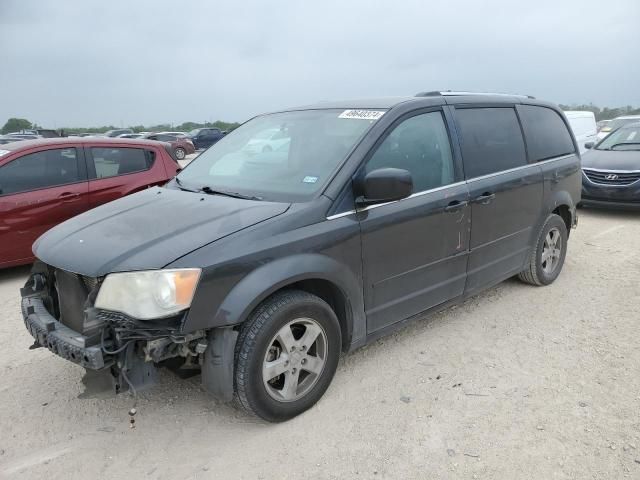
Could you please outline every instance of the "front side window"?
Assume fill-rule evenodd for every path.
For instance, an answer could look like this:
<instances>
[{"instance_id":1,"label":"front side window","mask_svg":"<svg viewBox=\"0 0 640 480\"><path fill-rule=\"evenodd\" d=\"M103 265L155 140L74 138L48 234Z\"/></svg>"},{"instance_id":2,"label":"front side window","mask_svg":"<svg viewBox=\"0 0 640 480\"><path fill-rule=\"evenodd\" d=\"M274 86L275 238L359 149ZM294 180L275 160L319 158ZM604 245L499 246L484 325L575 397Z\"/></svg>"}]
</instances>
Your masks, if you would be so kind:
<instances>
[{"instance_id":1,"label":"front side window","mask_svg":"<svg viewBox=\"0 0 640 480\"><path fill-rule=\"evenodd\" d=\"M385 112L374 112L373 118L359 118L344 114L345 110L328 109L285 112L256 117L222 138L185 168L177 177L183 188L199 190L206 186L213 190L237 193L267 200L292 202L309 200L322 188L345 159L347 155L369 128Z\"/></svg>"},{"instance_id":2,"label":"front side window","mask_svg":"<svg viewBox=\"0 0 640 480\"><path fill-rule=\"evenodd\" d=\"M461 136L461 145L465 174L466 178L473 178L527 165L524 142L516 114L514 108L469 108L456 110L456 117Z\"/></svg>"},{"instance_id":3,"label":"front side window","mask_svg":"<svg viewBox=\"0 0 640 480\"><path fill-rule=\"evenodd\" d=\"M539 106L521 105L519 109L520 116L525 134L529 155L532 161L540 161L576 152L571 135L565 123L557 112L551 109ZM574 119L579 126L581 120L583 123L585 119Z\"/></svg>"},{"instance_id":4,"label":"front side window","mask_svg":"<svg viewBox=\"0 0 640 480\"><path fill-rule=\"evenodd\" d=\"M608 136L597 145L596 149L601 150L640 150L640 125L635 126L624 127L615 131Z\"/></svg>"},{"instance_id":5,"label":"front side window","mask_svg":"<svg viewBox=\"0 0 640 480\"><path fill-rule=\"evenodd\" d=\"M65 148L42 151L22 156L0 167L0 195L12 194L64 185L81 181L83 176L78 166L77 152L75 148Z\"/></svg>"},{"instance_id":6,"label":"front side window","mask_svg":"<svg viewBox=\"0 0 640 480\"><path fill-rule=\"evenodd\" d=\"M91 154L95 169L95 175L97 179L112 177L147 170L152 166L154 158L153 152L146 150L135 148L129 148L91 147Z\"/></svg>"},{"instance_id":7,"label":"front side window","mask_svg":"<svg viewBox=\"0 0 640 480\"><path fill-rule=\"evenodd\" d=\"M448 133L441 112L431 112L412 117L402 122L386 137L366 164L365 169L366 173L381 168L400 168L408 171L412 174L414 192L420 192L453 183L454 179L453 158Z\"/></svg>"}]
</instances>

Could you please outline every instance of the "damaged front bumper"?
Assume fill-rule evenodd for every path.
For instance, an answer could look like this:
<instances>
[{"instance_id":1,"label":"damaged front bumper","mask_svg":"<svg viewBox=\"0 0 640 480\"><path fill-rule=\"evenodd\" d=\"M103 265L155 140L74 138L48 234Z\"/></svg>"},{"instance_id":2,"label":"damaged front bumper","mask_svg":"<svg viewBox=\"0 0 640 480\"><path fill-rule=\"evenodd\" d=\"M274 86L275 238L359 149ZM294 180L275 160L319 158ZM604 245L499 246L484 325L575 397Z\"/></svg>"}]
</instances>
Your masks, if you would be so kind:
<instances>
[{"instance_id":1,"label":"damaged front bumper","mask_svg":"<svg viewBox=\"0 0 640 480\"><path fill-rule=\"evenodd\" d=\"M55 319L47 310L41 297L22 297L21 309L26 328L35 339L34 347L44 346L57 355L80 365L87 369L100 370L110 366L114 363L113 358L103 355L102 347L98 345L88 346L89 338L76 332Z\"/></svg>"},{"instance_id":2,"label":"damaged front bumper","mask_svg":"<svg viewBox=\"0 0 640 480\"><path fill-rule=\"evenodd\" d=\"M94 308L94 302L101 285L101 279L93 279L54 268L37 261L29 278L21 291L21 308L25 326L35 340L31 348L45 347L55 354L90 370L101 371L111 375L116 393L132 388L135 392L153 385L157 380L156 365L166 365L181 376L188 376L201 371L204 388L221 401L232 400L234 349L238 333L233 327L183 332L182 327L187 311L173 317L154 320L139 320L120 313Z\"/></svg>"}]
</instances>

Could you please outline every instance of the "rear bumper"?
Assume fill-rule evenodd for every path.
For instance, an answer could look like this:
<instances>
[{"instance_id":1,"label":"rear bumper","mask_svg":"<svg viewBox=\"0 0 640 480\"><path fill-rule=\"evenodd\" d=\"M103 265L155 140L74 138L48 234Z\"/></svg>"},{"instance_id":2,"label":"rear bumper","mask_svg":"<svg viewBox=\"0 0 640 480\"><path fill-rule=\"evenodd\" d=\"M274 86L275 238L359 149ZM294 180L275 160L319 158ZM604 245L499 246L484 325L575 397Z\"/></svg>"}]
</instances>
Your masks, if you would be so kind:
<instances>
[{"instance_id":1,"label":"rear bumper","mask_svg":"<svg viewBox=\"0 0 640 480\"><path fill-rule=\"evenodd\" d=\"M34 338L37 345L45 347L57 355L91 370L100 370L111 365L112 360L104 356L100 346L87 346L88 338L67 327L53 317L46 309L41 298L37 297L23 297L21 305L24 322L27 329Z\"/></svg>"}]
</instances>

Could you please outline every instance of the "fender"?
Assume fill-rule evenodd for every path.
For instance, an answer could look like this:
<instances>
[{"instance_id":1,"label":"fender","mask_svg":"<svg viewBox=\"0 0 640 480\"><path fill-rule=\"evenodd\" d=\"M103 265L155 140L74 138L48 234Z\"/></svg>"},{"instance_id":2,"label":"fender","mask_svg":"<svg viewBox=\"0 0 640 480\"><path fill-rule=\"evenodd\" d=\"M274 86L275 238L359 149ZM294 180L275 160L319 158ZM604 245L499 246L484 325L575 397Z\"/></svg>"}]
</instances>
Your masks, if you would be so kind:
<instances>
[{"instance_id":1,"label":"fender","mask_svg":"<svg viewBox=\"0 0 640 480\"><path fill-rule=\"evenodd\" d=\"M572 224L575 216L575 210L576 206L569 192L565 190L557 190L553 192L553 193L548 203L548 208L547 215L557 208L558 206L565 205L568 207L571 214Z\"/></svg>"},{"instance_id":2,"label":"fender","mask_svg":"<svg viewBox=\"0 0 640 480\"><path fill-rule=\"evenodd\" d=\"M252 311L266 298L282 288L302 280L312 280L316 279L329 281L339 289L345 298L347 307L346 325L347 337L351 339L349 349L364 344L366 336L366 323L361 283L346 266L325 255L308 253L290 256L273 261L254 270L242 279L228 294L206 328L239 324L246 320Z\"/></svg>"}]
</instances>

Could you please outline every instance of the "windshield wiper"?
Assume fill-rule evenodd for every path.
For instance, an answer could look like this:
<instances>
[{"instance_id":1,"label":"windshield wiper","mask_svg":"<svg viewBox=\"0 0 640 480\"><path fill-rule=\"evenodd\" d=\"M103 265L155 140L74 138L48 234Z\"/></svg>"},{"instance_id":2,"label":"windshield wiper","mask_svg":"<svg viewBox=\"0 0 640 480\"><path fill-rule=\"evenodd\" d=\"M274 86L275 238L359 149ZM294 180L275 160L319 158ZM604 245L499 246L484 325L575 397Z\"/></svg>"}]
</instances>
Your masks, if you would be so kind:
<instances>
[{"instance_id":1,"label":"windshield wiper","mask_svg":"<svg viewBox=\"0 0 640 480\"><path fill-rule=\"evenodd\" d=\"M609 150L613 150L617 147L619 146L630 145L640 145L640 142L623 142L621 143L617 143L613 145L609 148ZM636 149L629 149L632 151L636 151Z\"/></svg>"},{"instance_id":2,"label":"windshield wiper","mask_svg":"<svg viewBox=\"0 0 640 480\"><path fill-rule=\"evenodd\" d=\"M255 200L259 201L263 198L258 196L245 195L235 192L231 192L219 190L215 190L210 187L205 185L199 191L207 194L214 195L219 195L248 200Z\"/></svg>"},{"instance_id":3,"label":"windshield wiper","mask_svg":"<svg viewBox=\"0 0 640 480\"><path fill-rule=\"evenodd\" d=\"M191 192L197 193L197 191L185 187L181 181L176 177L174 177L174 179L181 190Z\"/></svg>"}]
</instances>

